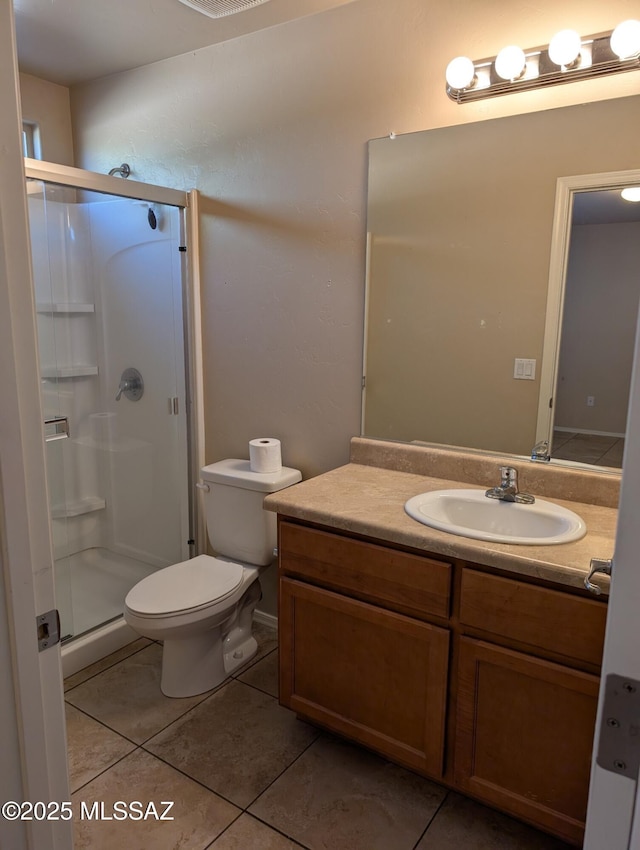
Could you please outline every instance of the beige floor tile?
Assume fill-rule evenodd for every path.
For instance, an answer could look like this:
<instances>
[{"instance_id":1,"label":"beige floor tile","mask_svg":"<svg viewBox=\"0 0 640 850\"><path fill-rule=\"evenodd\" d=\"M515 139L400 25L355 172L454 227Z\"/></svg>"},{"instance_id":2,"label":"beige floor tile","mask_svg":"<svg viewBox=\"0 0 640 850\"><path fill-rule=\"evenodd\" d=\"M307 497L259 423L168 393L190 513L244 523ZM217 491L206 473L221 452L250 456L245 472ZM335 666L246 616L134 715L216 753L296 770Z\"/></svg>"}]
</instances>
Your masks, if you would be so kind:
<instances>
[{"instance_id":1,"label":"beige floor tile","mask_svg":"<svg viewBox=\"0 0 640 850\"><path fill-rule=\"evenodd\" d=\"M207 694L183 699L166 698L160 691L160 679L162 647L153 643L147 647L74 688L66 694L66 700L114 730L137 743L141 743L174 721L180 716L206 698Z\"/></svg>"},{"instance_id":2,"label":"beige floor tile","mask_svg":"<svg viewBox=\"0 0 640 850\"><path fill-rule=\"evenodd\" d=\"M134 654L152 643L152 641L142 637L134 641L119 649L102 659L86 667L64 680L64 689L67 691L129 656Z\"/></svg>"},{"instance_id":3,"label":"beige floor tile","mask_svg":"<svg viewBox=\"0 0 640 850\"><path fill-rule=\"evenodd\" d=\"M295 760L318 735L317 730L298 720L293 713L280 706L274 698L236 680L232 680L189 713L148 742L144 747L239 806L246 807L287 767Z\"/></svg>"},{"instance_id":4,"label":"beige floor tile","mask_svg":"<svg viewBox=\"0 0 640 850\"><path fill-rule=\"evenodd\" d=\"M555 457L555 451L571 439L577 434L571 432L555 431L555 429L553 433L552 444L552 453Z\"/></svg>"},{"instance_id":5,"label":"beige floor tile","mask_svg":"<svg viewBox=\"0 0 640 850\"><path fill-rule=\"evenodd\" d=\"M275 650L255 664L238 677L239 680L256 688L272 696L277 698L279 689L278 684L278 652Z\"/></svg>"},{"instance_id":6,"label":"beige floor tile","mask_svg":"<svg viewBox=\"0 0 640 850\"><path fill-rule=\"evenodd\" d=\"M70 786L72 792L78 789L87 782L115 763L135 748L135 744L106 728L68 703L65 707L66 713L67 743Z\"/></svg>"},{"instance_id":7,"label":"beige floor tile","mask_svg":"<svg viewBox=\"0 0 640 850\"><path fill-rule=\"evenodd\" d=\"M623 463L624 443L624 439L619 439L599 460L600 465L613 467L617 468L621 468Z\"/></svg>"},{"instance_id":8,"label":"beige floor tile","mask_svg":"<svg viewBox=\"0 0 640 850\"><path fill-rule=\"evenodd\" d=\"M313 850L412 850L446 795L445 789L357 747L323 735L274 783L266 790L250 808L251 813Z\"/></svg>"},{"instance_id":9,"label":"beige floor tile","mask_svg":"<svg viewBox=\"0 0 640 850\"><path fill-rule=\"evenodd\" d=\"M511 818L456 794L451 793L415 850L569 850L569 845Z\"/></svg>"},{"instance_id":10,"label":"beige floor tile","mask_svg":"<svg viewBox=\"0 0 640 850\"><path fill-rule=\"evenodd\" d=\"M297 850L301 845L289 839L247 814L243 814L240 818L233 823L212 845L212 850Z\"/></svg>"},{"instance_id":11,"label":"beige floor tile","mask_svg":"<svg viewBox=\"0 0 640 850\"><path fill-rule=\"evenodd\" d=\"M142 750L138 749L72 796L74 807L74 837L76 850L113 850L118 847L134 850L204 850L240 813L237 808ZM81 820L82 802L89 811L94 802L103 803L106 815L114 812L113 804L117 801L140 801L145 811L148 803L154 803L159 815L166 810L163 801L175 802L168 814L173 820L161 821L152 817L138 820Z\"/></svg>"}]
</instances>

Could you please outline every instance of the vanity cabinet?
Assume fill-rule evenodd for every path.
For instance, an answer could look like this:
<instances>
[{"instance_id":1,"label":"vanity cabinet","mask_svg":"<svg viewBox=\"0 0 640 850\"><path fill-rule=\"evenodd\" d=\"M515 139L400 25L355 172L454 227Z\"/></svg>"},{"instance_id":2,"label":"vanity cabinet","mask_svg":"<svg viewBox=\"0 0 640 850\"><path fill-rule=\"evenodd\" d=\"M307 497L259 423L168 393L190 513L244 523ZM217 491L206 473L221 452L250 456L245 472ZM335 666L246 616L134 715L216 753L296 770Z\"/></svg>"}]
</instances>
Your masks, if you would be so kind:
<instances>
[{"instance_id":1,"label":"vanity cabinet","mask_svg":"<svg viewBox=\"0 0 640 850\"><path fill-rule=\"evenodd\" d=\"M446 701L450 635L446 626L450 592L450 566L415 555L281 521L279 543L281 579L279 588L280 701L301 715L372 748L394 760L430 776L441 778L443 769ZM425 569L425 559L434 569Z\"/></svg>"},{"instance_id":2,"label":"vanity cabinet","mask_svg":"<svg viewBox=\"0 0 640 850\"><path fill-rule=\"evenodd\" d=\"M279 517L280 608L279 612L280 702L303 717L369 747L395 761L579 846L583 837L607 604L575 592L528 581L455 559L451 562L434 556Z\"/></svg>"},{"instance_id":3,"label":"vanity cabinet","mask_svg":"<svg viewBox=\"0 0 640 850\"><path fill-rule=\"evenodd\" d=\"M584 829L599 686L598 671L602 655L606 613L606 606L594 600L463 567L461 573L457 654L457 681L454 732L454 782L457 788L578 844Z\"/></svg>"}]
</instances>

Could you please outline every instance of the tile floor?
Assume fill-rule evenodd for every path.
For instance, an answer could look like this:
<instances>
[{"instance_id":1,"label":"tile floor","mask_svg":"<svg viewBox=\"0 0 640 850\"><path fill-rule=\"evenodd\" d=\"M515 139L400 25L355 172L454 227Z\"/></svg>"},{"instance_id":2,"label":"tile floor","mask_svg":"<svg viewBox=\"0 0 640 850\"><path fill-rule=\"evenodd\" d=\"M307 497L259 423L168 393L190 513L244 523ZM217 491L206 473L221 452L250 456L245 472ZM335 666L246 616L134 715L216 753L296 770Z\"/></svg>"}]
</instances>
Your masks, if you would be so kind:
<instances>
[{"instance_id":1,"label":"tile floor","mask_svg":"<svg viewBox=\"0 0 640 850\"><path fill-rule=\"evenodd\" d=\"M624 438L610 437L592 434L583 434L554 430L552 450L551 454L554 459L574 461L583 463L600 465L620 469L622 466L624 446Z\"/></svg>"},{"instance_id":2,"label":"tile floor","mask_svg":"<svg viewBox=\"0 0 640 850\"><path fill-rule=\"evenodd\" d=\"M179 700L164 698L159 689L161 646L142 638L65 681L71 786L74 800L76 848L143 850L291 850L302 848L309 850L566 850L566 844L464 798L360 748L310 726L278 704L276 633L258 625L259 652L249 665L217 689L205 695ZM81 820L78 813L99 801L110 814L114 801L154 802L160 814L162 801L173 801L172 820Z\"/></svg>"}]
</instances>

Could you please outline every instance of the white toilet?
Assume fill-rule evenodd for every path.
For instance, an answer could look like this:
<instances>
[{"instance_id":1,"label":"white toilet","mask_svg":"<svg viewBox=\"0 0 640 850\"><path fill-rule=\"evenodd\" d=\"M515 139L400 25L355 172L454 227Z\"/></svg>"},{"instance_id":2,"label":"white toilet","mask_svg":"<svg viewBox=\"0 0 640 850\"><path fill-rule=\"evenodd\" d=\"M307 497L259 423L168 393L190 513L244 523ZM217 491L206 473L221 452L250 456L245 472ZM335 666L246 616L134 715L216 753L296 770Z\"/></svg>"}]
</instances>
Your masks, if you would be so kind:
<instances>
[{"instance_id":1,"label":"white toilet","mask_svg":"<svg viewBox=\"0 0 640 850\"><path fill-rule=\"evenodd\" d=\"M300 471L284 467L277 473L257 473L252 471L248 460L228 459L203 467L201 473L209 540L217 556L204 555L160 569L135 585L125 598L124 619L135 631L151 639L164 641L161 683L161 691L168 697L188 697L212 689L255 654L258 645L252 634L253 612L261 596L259 573L274 560L276 541L276 515L262 509L265 495L285 488L302 480Z\"/></svg>"}]
</instances>

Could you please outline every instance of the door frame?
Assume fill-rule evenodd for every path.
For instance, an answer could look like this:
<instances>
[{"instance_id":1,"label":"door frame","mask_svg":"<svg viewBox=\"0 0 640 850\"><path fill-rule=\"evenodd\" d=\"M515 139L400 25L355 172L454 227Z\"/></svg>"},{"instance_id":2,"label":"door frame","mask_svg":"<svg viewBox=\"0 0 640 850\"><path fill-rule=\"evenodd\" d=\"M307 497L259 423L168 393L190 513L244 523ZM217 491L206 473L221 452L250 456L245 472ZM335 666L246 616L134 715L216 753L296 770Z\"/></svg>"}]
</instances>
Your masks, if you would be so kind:
<instances>
[{"instance_id":1,"label":"door frame","mask_svg":"<svg viewBox=\"0 0 640 850\"><path fill-rule=\"evenodd\" d=\"M63 691L59 644L38 651L36 616L54 608L53 561L46 490L45 462L34 305L21 135L21 123L13 9L11 0L0 0L0 145L0 367L0 556L4 581L0 594L0 637L8 637L2 649L2 688L3 732L8 738L3 754L2 790L12 794L2 800L60 802L69 800ZM71 821L36 820L24 823L2 819L0 823L0 843L9 847L43 850L69 850L73 843Z\"/></svg>"}]
</instances>

